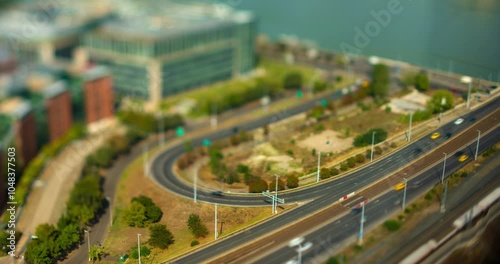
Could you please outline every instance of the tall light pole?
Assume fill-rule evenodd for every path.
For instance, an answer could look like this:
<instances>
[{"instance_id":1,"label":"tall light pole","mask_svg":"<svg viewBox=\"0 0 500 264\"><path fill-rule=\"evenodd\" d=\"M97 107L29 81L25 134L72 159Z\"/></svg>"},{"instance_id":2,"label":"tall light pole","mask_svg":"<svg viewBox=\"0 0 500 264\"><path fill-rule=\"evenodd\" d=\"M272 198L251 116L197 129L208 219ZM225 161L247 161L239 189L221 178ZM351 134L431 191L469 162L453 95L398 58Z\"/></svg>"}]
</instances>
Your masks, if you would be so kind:
<instances>
[{"instance_id":1,"label":"tall light pole","mask_svg":"<svg viewBox=\"0 0 500 264\"><path fill-rule=\"evenodd\" d=\"M477 160L478 152L480 138L480 134L481 134L480 130L477 130L478 134L478 136L475 155L475 160Z\"/></svg>"},{"instance_id":2,"label":"tall light pole","mask_svg":"<svg viewBox=\"0 0 500 264\"><path fill-rule=\"evenodd\" d=\"M312 242L308 242L303 246L301 245L304 240L304 238L302 237L298 237L291 240L288 245L289 247L293 248L297 247L296 252L297 250L298 255L297 257L297 261L293 263L301 264L302 260L302 252L303 252L309 249L313 246Z\"/></svg>"},{"instance_id":3,"label":"tall light pole","mask_svg":"<svg viewBox=\"0 0 500 264\"><path fill-rule=\"evenodd\" d=\"M371 150L370 161L374 160L373 159L374 143L374 137L376 133L376 131L373 131L372 134L372 145Z\"/></svg>"},{"instance_id":4,"label":"tall light pole","mask_svg":"<svg viewBox=\"0 0 500 264\"><path fill-rule=\"evenodd\" d=\"M412 118L413 112L411 112L410 115L409 125L408 136L408 142L410 142L411 138L411 134Z\"/></svg>"},{"instance_id":5,"label":"tall light pole","mask_svg":"<svg viewBox=\"0 0 500 264\"><path fill-rule=\"evenodd\" d=\"M465 83L469 85L468 88L467 99L466 108L469 108L470 96L471 89L472 83L472 78L468 76L464 76L459 80L463 83Z\"/></svg>"},{"instance_id":6,"label":"tall light pole","mask_svg":"<svg viewBox=\"0 0 500 264\"><path fill-rule=\"evenodd\" d=\"M197 179L198 173L196 169L195 172L193 176L194 178L193 193L194 191L194 201L196 204L197 200Z\"/></svg>"},{"instance_id":7,"label":"tall light pole","mask_svg":"<svg viewBox=\"0 0 500 264\"><path fill-rule=\"evenodd\" d=\"M147 144L144 144L144 148L143 146L144 152L144 176L147 177L148 173L148 151Z\"/></svg>"},{"instance_id":8,"label":"tall light pole","mask_svg":"<svg viewBox=\"0 0 500 264\"><path fill-rule=\"evenodd\" d=\"M164 143L165 138L164 131L164 115L163 111L160 111L159 134L159 143L160 147L162 147Z\"/></svg>"},{"instance_id":9,"label":"tall light pole","mask_svg":"<svg viewBox=\"0 0 500 264\"><path fill-rule=\"evenodd\" d=\"M445 212L445 205L447 194L448 185L448 181L446 181L446 186L445 184L443 199L441 205L440 212L443 213Z\"/></svg>"},{"instance_id":10,"label":"tall light pole","mask_svg":"<svg viewBox=\"0 0 500 264\"><path fill-rule=\"evenodd\" d=\"M91 233L87 230L85 230L83 231L87 234L88 244L88 249L89 261L91 261L90 250L90 234L88 233Z\"/></svg>"},{"instance_id":11,"label":"tall light pole","mask_svg":"<svg viewBox=\"0 0 500 264\"><path fill-rule=\"evenodd\" d=\"M273 214L276 214L277 212L278 196L278 177L279 177L276 173L275 175L276 179L275 180L275 196L273 200Z\"/></svg>"},{"instance_id":12,"label":"tall light pole","mask_svg":"<svg viewBox=\"0 0 500 264\"><path fill-rule=\"evenodd\" d=\"M405 208L406 198L407 184L407 180L408 179L404 178L404 190L403 197L402 208L403 212Z\"/></svg>"},{"instance_id":13,"label":"tall light pole","mask_svg":"<svg viewBox=\"0 0 500 264\"><path fill-rule=\"evenodd\" d=\"M218 238L218 225L217 210L217 203L215 203L215 226L214 224L215 230L214 234L215 240Z\"/></svg>"},{"instance_id":14,"label":"tall light pole","mask_svg":"<svg viewBox=\"0 0 500 264\"><path fill-rule=\"evenodd\" d=\"M358 244L361 245L363 241L363 233L364 219L365 221L364 216L364 209L365 211L364 206L364 202L365 201L361 202L362 208L362 212L361 216L360 225L359 237Z\"/></svg>"},{"instance_id":15,"label":"tall light pole","mask_svg":"<svg viewBox=\"0 0 500 264\"><path fill-rule=\"evenodd\" d=\"M139 232L137 237L138 241L138 263L141 264L141 260L140 247L140 238L141 234Z\"/></svg>"},{"instance_id":16,"label":"tall light pole","mask_svg":"<svg viewBox=\"0 0 500 264\"><path fill-rule=\"evenodd\" d=\"M320 165L321 155L321 151L318 151L318 160L317 169L316 182L319 182L320 170Z\"/></svg>"},{"instance_id":17,"label":"tall light pole","mask_svg":"<svg viewBox=\"0 0 500 264\"><path fill-rule=\"evenodd\" d=\"M447 157L447 153L443 153L444 155L443 170L441 179L441 183L443 183L445 174L446 161Z\"/></svg>"}]
</instances>

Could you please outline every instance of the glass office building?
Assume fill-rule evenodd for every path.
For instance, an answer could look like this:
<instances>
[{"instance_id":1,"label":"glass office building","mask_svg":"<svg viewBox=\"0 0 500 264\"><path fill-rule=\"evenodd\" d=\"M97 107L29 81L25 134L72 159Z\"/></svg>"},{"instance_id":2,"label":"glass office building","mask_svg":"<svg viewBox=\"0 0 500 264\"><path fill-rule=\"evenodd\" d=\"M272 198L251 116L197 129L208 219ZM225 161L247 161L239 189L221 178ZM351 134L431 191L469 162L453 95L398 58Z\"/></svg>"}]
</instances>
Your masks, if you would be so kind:
<instances>
[{"instance_id":1,"label":"glass office building","mask_svg":"<svg viewBox=\"0 0 500 264\"><path fill-rule=\"evenodd\" d=\"M156 103L164 97L196 87L228 79L251 71L255 64L256 19L252 13L244 11L236 11L226 6L210 4L181 4L176 2L156 3L146 6L149 8L129 6L119 10L116 18L106 22L98 29L85 35L83 44L92 62L105 65L113 72L115 92L125 96L137 97Z\"/></svg>"}]
</instances>

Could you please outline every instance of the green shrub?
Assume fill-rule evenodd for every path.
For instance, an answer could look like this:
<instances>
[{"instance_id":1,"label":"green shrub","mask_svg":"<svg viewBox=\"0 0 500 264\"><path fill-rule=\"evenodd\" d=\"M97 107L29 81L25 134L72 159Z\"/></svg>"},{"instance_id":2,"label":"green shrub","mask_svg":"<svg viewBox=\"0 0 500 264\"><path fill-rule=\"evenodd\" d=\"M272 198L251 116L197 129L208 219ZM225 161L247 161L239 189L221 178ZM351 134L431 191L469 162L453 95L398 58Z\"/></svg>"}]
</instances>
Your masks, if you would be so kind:
<instances>
[{"instance_id":1,"label":"green shrub","mask_svg":"<svg viewBox=\"0 0 500 264\"><path fill-rule=\"evenodd\" d=\"M359 163L363 163L365 160L365 156L361 154L357 154L355 157L356 162Z\"/></svg>"},{"instance_id":2,"label":"green shrub","mask_svg":"<svg viewBox=\"0 0 500 264\"><path fill-rule=\"evenodd\" d=\"M397 231L400 227L400 223L396 220L386 220L383 225L387 230L392 232L393 231Z\"/></svg>"},{"instance_id":3,"label":"green shrub","mask_svg":"<svg viewBox=\"0 0 500 264\"><path fill-rule=\"evenodd\" d=\"M340 264L340 262L336 259L338 258L332 257L331 257L327 260L327 264Z\"/></svg>"},{"instance_id":4,"label":"green shrub","mask_svg":"<svg viewBox=\"0 0 500 264\"><path fill-rule=\"evenodd\" d=\"M249 192L252 193L260 193L264 191L268 190L268 185L266 181L261 179L256 179L249 184Z\"/></svg>"},{"instance_id":5,"label":"green shrub","mask_svg":"<svg viewBox=\"0 0 500 264\"><path fill-rule=\"evenodd\" d=\"M290 149L286 150L286 153L291 156L293 157L294 155L294 151Z\"/></svg>"},{"instance_id":6,"label":"green shrub","mask_svg":"<svg viewBox=\"0 0 500 264\"><path fill-rule=\"evenodd\" d=\"M325 168L321 168L320 171L320 178L322 179L326 179L331 177L331 175L329 169Z\"/></svg>"},{"instance_id":7,"label":"green shrub","mask_svg":"<svg viewBox=\"0 0 500 264\"><path fill-rule=\"evenodd\" d=\"M287 187L291 189L293 188L297 188L299 185L299 180L298 176L294 175L289 175L287 178Z\"/></svg>"},{"instance_id":8,"label":"green shrub","mask_svg":"<svg viewBox=\"0 0 500 264\"><path fill-rule=\"evenodd\" d=\"M347 162L342 162L340 165L340 170L343 171L347 171L349 167L348 166Z\"/></svg>"},{"instance_id":9,"label":"green shrub","mask_svg":"<svg viewBox=\"0 0 500 264\"><path fill-rule=\"evenodd\" d=\"M347 164L349 168L354 168L356 163L356 162L354 157L351 157L347 159Z\"/></svg>"},{"instance_id":10,"label":"green shrub","mask_svg":"<svg viewBox=\"0 0 500 264\"><path fill-rule=\"evenodd\" d=\"M207 226L202 222L200 217L196 214L191 214L188 219L187 223L188 227L196 238L204 237L209 234Z\"/></svg>"},{"instance_id":11,"label":"green shrub","mask_svg":"<svg viewBox=\"0 0 500 264\"><path fill-rule=\"evenodd\" d=\"M196 246L200 244L198 240L193 240L195 241L192 241L190 245L192 246L190 247L192 247Z\"/></svg>"},{"instance_id":12,"label":"green shrub","mask_svg":"<svg viewBox=\"0 0 500 264\"><path fill-rule=\"evenodd\" d=\"M330 174L331 176L335 176L339 174L339 170L335 167L331 167L333 168L330 168Z\"/></svg>"},{"instance_id":13,"label":"green shrub","mask_svg":"<svg viewBox=\"0 0 500 264\"><path fill-rule=\"evenodd\" d=\"M284 190L285 188L285 182L283 180L279 179L278 180L278 191ZM273 179L269 185L269 191L275 191L276 185L276 179Z\"/></svg>"},{"instance_id":14,"label":"green shrub","mask_svg":"<svg viewBox=\"0 0 500 264\"><path fill-rule=\"evenodd\" d=\"M147 246L143 245L145 246L141 246L140 250L141 258L144 257L149 256L150 252L150 250ZM133 259L138 259L138 251L136 246L133 246L131 250L130 257Z\"/></svg>"},{"instance_id":15,"label":"green shrub","mask_svg":"<svg viewBox=\"0 0 500 264\"><path fill-rule=\"evenodd\" d=\"M387 136L387 131L383 129L377 128L373 129L371 129L365 133L361 135L355 137L353 144L356 147L362 147L367 146L372 144L372 137L374 140L373 139L375 145L376 144L385 140L386 140ZM373 137L373 132L375 132L375 134Z\"/></svg>"}]
</instances>

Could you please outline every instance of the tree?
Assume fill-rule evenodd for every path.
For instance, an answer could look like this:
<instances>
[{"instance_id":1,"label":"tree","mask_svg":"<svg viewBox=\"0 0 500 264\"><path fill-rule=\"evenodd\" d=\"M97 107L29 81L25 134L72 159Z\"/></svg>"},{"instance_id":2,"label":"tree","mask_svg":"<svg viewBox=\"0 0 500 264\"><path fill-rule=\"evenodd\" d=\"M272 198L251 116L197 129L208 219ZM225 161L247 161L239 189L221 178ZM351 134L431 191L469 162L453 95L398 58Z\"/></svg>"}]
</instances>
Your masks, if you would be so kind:
<instances>
[{"instance_id":1,"label":"tree","mask_svg":"<svg viewBox=\"0 0 500 264\"><path fill-rule=\"evenodd\" d=\"M382 153L383 152L381 147L380 146L376 146L375 148L374 146L374 154L377 155L381 155Z\"/></svg>"},{"instance_id":2,"label":"tree","mask_svg":"<svg viewBox=\"0 0 500 264\"><path fill-rule=\"evenodd\" d=\"M226 181L228 184L232 184L236 182L240 182L240 178L238 172L233 169L228 169L227 178L226 176Z\"/></svg>"},{"instance_id":3,"label":"tree","mask_svg":"<svg viewBox=\"0 0 500 264\"><path fill-rule=\"evenodd\" d=\"M283 180L279 179L278 180L278 191L284 190L285 188L285 182ZM273 179L269 185L269 191L275 191L276 185L276 179Z\"/></svg>"},{"instance_id":4,"label":"tree","mask_svg":"<svg viewBox=\"0 0 500 264\"><path fill-rule=\"evenodd\" d=\"M355 157L357 163L363 163L365 160L365 156L361 154L357 154Z\"/></svg>"},{"instance_id":5,"label":"tree","mask_svg":"<svg viewBox=\"0 0 500 264\"><path fill-rule=\"evenodd\" d=\"M100 176L92 175L87 175L77 182L70 195L70 197L67 203L67 213L69 217L77 219L79 224L86 224L91 220L95 218L97 211L103 206L104 196L100 187Z\"/></svg>"},{"instance_id":6,"label":"tree","mask_svg":"<svg viewBox=\"0 0 500 264\"><path fill-rule=\"evenodd\" d=\"M431 113L433 114L440 113L442 110L443 112L453 107L453 95L450 91L442 89L440 89L435 92L427 103L427 110Z\"/></svg>"},{"instance_id":7,"label":"tree","mask_svg":"<svg viewBox=\"0 0 500 264\"><path fill-rule=\"evenodd\" d=\"M208 229L204 223L202 222L200 217L196 214L191 214L188 219L187 223L188 227L196 238L204 237L209 234L208 233Z\"/></svg>"},{"instance_id":8,"label":"tree","mask_svg":"<svg viewBox=\"0 0 500 264\"><path fill-rule=\"evenodd\" d=\"M292 175L294 174L287 176L287 187L291 189L293 188L297 188L299 185L299 179L297 175Z\"/></svg>"},{"instance_id":9,"label":"tree","mask_svg":"<svg viewBox=\"0 0 500 264\"><path fill-rule=\"evenodd\" d=\"M170 245L174 243L174 238L170 231L167 229L166 225L160 224L154 224L149 227L150 233L150 237L148 241L148 244L154 247L157 247L161 249L166 249Z\"/></svg>"},{"instance_id":10,"label":"tree","mask_svg":"<svg viewBox=\"0 0 500 264\"><path fill-rule=\"evenodd\" d=\"M79 227L76 223L68 225L67 225L62 229L60 231L60 235L57 237L56 242L61 248L67 251L76 248L77 245L80 240L81 235L81 231Z\"/></svg>"},{"instance_id":11,"label":"tree","mask_svg":"<svg viewBox=\"0 0 500 264\"><path fill-rule=\"evenodd\" d=\"M140 203L136 201L133 201L123 212L123 217L129 226L133 227L137 226L138 227L143 227L146 225L148 218L147 220L146 213L146 207Z\"/></svg>"},{"instance_id":12,"label":"tree","mask_svg":"<svg viewBox=\"0 0 500 264\"><path fill-rule=\"evenodd\" d=\"M291 72L287 74L284 79L283 86L285 89L289 89L296 90L301 88L302 87L303 79L302 74L299 72Z\"/></svg>"},{"instance_id":13,"label":"tree","mask_svg":"<svg viewBox=\"0 0 500 264\"><path fill-rule=\"evenodd\" d=\"M115 152L109 147L101 147L95 152L94 157L96 161L96 164L97 166L105 168L110 166L115 156Z\"/></svg>"},{"instance_id":14,"label":"tree","mask_svg":"<svg viewBox=\"0 0 500 264\"><path fill-rule=\"evenodd\" d=\"M131 202L137 202L141 204L145 207L146 211L145 210L145 215L148 221L149 222L154 223L158 222L161 218L163 214L163 213L159 207L155 205L151 198L147 197L143 195L141 195L133 198L132 197Z\"/></svg>"},{"instance_id":15,"label":"tree","mask_svg":"<svg viewBox=\"0 0 500 264\"><path fill-rule=\"evenodd\" d=\"M340 170L343 171L347 171L348 169L349 168L347 163L346 162L342 162L340 165Z\"/></svg>"},{"instance_id":16,"label":"tree","mask_svg":"<svg viewBox=\"0 0 500 264\"><path fill-rule=\"evenodd\" d=\"M322 179L326 179L331 177L330 172L328 168L321 168L320 171L320 178Z\"/></svg>"},{"instance_id":17,"label":"tree","mask_svg":"<svg viewBox=\"0 0 500 264\"><path fill-rule=\"evenodd\" d=\"M428 77L426 73L420 73L415 76L415 85L417 90L421 91L425 91L429 90L430 86L429 78Z\"/></svg>"},{"instance_id":18,"label":"tree","mask_svg":"<svg viewBox=\"0 0 500 264\"><path fill-rule=\"evenodd\" d=\"M125 153L129 151L130 143L129 139L127 136L123 135L114 135L108 140L108 144L111 149L112 149L114 153L120 154Z\"/></svg>"},{"instance_id":19,"label":"tree","mask_svg":"<svg viewBox=\"0 0 500 264\"><path fill-rule=\"evenodd\" d=\"M256 179L249 183L249 192L252 193L261 193L262 191L266 191L268 188L267 182L266 181L259 178L260 179Z\"/></svg>"},{"instance_id":20,"label":"tree","mask_svg":"<svg viewBox=\"0 0 500 264\"><path fill-rule=\"evenodd\" d=\"M389 88L389 84L390 80L389 75L389 69L386 65L382 64L378 64L374 66L373 71L373 77L372 75L373 80L371 84L371 95L374 97L384 97L388 94Z\"/></svg>"},{"instance_id":21,"label":"tree","mask_svg":"<svg viewBox=\"0 0 500 264\"><path fill-rule=\"evenodd\" d=\"M323 106L315 106L314 108L310 110L307 114L308 117L312 117L318 120L319 119L324 115L324 112L325 110Z\"/></svg>"},{"instance_id":22,"label":"tree","mask_svg":"<svg viewBox=\"0 0 500 264\"><path fill-rule=\"evenodd\" d=\"M383 141L387 138L387 133L388 132L383 129L378 128L374 128L361 135L356 136L352 144L356 147L362 147L367 146L372 144L372 136L374 140L375 145L376 144ZM373 135L373 132L375 132L375 135Z\"/></svg>"},{"instance_id":23,"label":"tree","mask_svg":"<svg viewBox=\"0 0 500 264\"><path fill-rule=\"evenodd\" d=\"M90 248L89 257L94 263L97 260L101 260L101 259L106 253L103 247L102 247L98 245L94 245Z\"/></svg>"},{"instance_id":24,"label":"tree","mask_svg":"<svg viewBox=\"0 0 500 264\"><path fill-rule=\"evenodd\" d=\"M43 240L42 241L55 239L58 235L58 231L57 230L53 225L45 224L41 224L36 228L35 233L36 237L37 236L39 240Z\"/></svg>"},{"instance_id":25,"label":"tree","mask_svg":"<svg viewBox=\"0 0 500 264\"><path fill-rule=\"evenodd\" d=\"M249 173L249 167L245 165L241 164L238 164L237 167L237 172L244 174Z\"/></svg>"},{"instance_id":26,"label":"tree","mask_svg":"<svg viewBox=\"0 0 500 264\"><path fill-rule=\"evenodd\" d=\"M314 84L313 89L314 93L316 93L326 90L327 86L327 84L323 81L315 81Z\"/></svg>"},{"instance_id":27,"label":"tree","mask_svg":"<svg viewBox=\"0 0 500 264\"><path fill-rule=\"evenodd\" d=\"M335 167L331 167L329 171L331 176L335 176L339 174L339 170Z\"/></svg>"},{"instance_id":28,"label":"tree","mask_svg":"<svg viewBox=\"0 0 500 264\"><path fill-rule=\"evenodd\" d=\"M142 245L140 249L141 258L149 255L150 254L150 250L147 246L143 245ZM132 250L130 254L130 257L134 259L138 259L138 253L137 246L133 246L135 247L132 247Z\"/></svg>"},{"instance_id":29,"label":"tree","mask_svg":"<svg viewBox=\"0 0 500 264\"><path fill-rule=\"evenodd\" d=\"M347 160L347 164L349 168L354 168L356 163L355 158L353 157L349 157Z\"/></svg>"}]
</instances>

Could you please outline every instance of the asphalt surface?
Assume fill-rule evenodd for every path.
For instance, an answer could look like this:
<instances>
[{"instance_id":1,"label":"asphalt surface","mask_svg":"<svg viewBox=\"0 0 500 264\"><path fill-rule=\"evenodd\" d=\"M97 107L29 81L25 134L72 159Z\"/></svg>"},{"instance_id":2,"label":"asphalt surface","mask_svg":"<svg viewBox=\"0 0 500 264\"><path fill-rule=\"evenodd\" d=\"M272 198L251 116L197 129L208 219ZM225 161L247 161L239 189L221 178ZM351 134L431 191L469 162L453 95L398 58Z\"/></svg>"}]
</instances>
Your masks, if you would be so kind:
<instances>
[{"instance_id":1,"label":"asphalt surface","mask_svg":"<svg viewBox=\"0 0 500 264\"><path fill-rule=\"evenodd\" d=\"M358 204L351 204L343 212L347 214L337 219L323 227L304 236L305 240L313 243L313 247L309 250L303 253L302 260L303 263L320 263L325 260L325 253L334 252L335 246L349 238L353 239L357 238L360 228L361 215L358 213L349 213L349 210L358 207ZM365 208L365 229L373 227L387 216L401 210L402 191L397 191L392 190L368 202ZM420 173L414 178L408 182L408 187L406 195L407 202L418 197L425 191L440 183L440 178L435 176L442 174L443 163L439 163ZM280 249L251 262L254 263L286 263L287 261L294 260L297 254L294 249L284 245ZM481 139L479 151L481 152L497 142L500 135L500 129L497 127L494 131ZM458 162L456 158L448 160L445 171L447 176L451 174L463 166L465 163ZM476 143L474 142L461 149L461 151L468 152L476 147ZM238 263L230 261L229 263ZM331 218L335 218L334 214ZM419 182L417 187L416 182Z\"/></svg>"},{"instance_id":2,"label":"asphalt surface","mask_svg":"<svg viewBox=\"0 0 500 264\"><path fill-rule=\"evenodd\" d=\"M300 194L305 196L309 199L321 196L321 198L270 220L264 224L248 229L243 232L218 242L210 246L202 248L194 253L175 260L174 263L199 263L223 253L229 252L237 245L241 245L257 239L268 234L273 230L276 230L293 221L312 214L318 210L334 203L341 197L348 193L352 192L367 186L372 182L405 165L418 158L428 151L447 140L444 136L432 141L429 136L425 136L399 151L344 178L304 190L288 194L290 199L284 195L279 197L285 198L286 203L297 199L294 195ZM460 137L466 133L453 137L468 126L490 113L496 111L498 99L493 102L464 116L465 121L462 125L447 124L440 128L441 134L452 133L452 140L456 141L455 145L461 146L467 142L462 142ZM243 252L257 252L262 253L263 247L268 248L276 243L276 239L261 243L257 242L245 246L242 251L237 251L230 255L240 256L235 259L214 259L212 263L237 263L239 258L244 256ZM304 231L321 224L330 216L337 216L347 209L339 205L317 214L322 216L311 220L299 222L308 227ZM443 168L441 163L432 168L436 171L431 180L435 181L440 178L439 168ZM393 182L384 180L378 183L377 189L385 185L385 189L393 187ZM450 158L447 162L447 170L459 165L455 158L451 159L451 151ZM286 239L292 239L287 236L299 233L294 227L284 232ZM499 122L494 118L498 118L498 114L494 117L490 117L490 126L495 126ZM431 156L431 160L426 162L426 166L440 160ZM410 166L409 169L418 171L424 168ZM239 200L245 200L245 197L230 197ZM370 198L370 193L368 189L364 196ZM486 136L481 145L488 143ZM293 255L288 252L283 255L289 257ZM208 199L214 199L207 194ZM219 199L227 199L227 196ZM451 147L456 150L457 146ZM190 187L187 191L191 191Z\"/></svg>"},{"instance_id":3,"label":"asphalt surface","mask_svg":"<svg viewBox=\"0 0 500 264\"><path fill-rule=\"evenodd\" d=\"M441 135L438 139L433 140L426 136L417 140L398 151L351 174L347 177L343 177L337 180L328 182L305 189L301 189L293 192L287 192L278 196L284 199L286 203L292 203L313 200L329 192L336 193L340 197L363 187L372 182L385 176L424 154L426 152L445 142L447 135L453 137L468 126L496 109L500 100L496 99L484 106L463 116L465 121L460 125L456 125L452 122L444 125L437 130ZM158 155L152 164L153 179L166 189L176 194L192 199L194 195L193 187L185 184L173 173L172 169L176 159L185 152L184 145L180 144ZM197 190L197 199L204 202L241 206L269 206L269 202L260 195L226 195L222 197L213 195L209 192ZM205 137L213 141L233 135L232 128L209 134L203 138L192 139L193 146L201 146ZM272 115L246 124L240 128L249 130L261 127L274 121ZM291 115L304 111L306 106L300 106L285 113ZM310 102L307 106L312 107L315 102Z\"/></svg>"}]
</instances>

